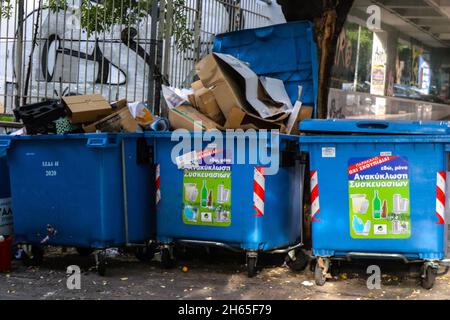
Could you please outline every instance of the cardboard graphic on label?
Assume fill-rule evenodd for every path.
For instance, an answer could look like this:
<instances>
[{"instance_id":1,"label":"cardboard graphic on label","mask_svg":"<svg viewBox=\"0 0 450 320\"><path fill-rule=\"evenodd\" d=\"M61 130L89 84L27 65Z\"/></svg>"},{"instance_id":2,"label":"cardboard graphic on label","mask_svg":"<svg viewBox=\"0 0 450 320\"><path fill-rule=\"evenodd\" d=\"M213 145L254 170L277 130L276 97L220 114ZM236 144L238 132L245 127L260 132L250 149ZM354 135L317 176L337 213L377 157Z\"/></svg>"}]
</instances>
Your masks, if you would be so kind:
<instances>
[{"instance_id":1,"label":"cardboard graphic on label","mask_svg":"<svg viewBox=\"0 0 450 320\"><path fill-rule=\"evenodd\" d=\"M405 239L411 236L409 177L409 165L406 157L396 156L379 156L364 158L351 158L348 162L349 196L350 234L352 238L364 239Z\"/></svg>"}]
</instances>

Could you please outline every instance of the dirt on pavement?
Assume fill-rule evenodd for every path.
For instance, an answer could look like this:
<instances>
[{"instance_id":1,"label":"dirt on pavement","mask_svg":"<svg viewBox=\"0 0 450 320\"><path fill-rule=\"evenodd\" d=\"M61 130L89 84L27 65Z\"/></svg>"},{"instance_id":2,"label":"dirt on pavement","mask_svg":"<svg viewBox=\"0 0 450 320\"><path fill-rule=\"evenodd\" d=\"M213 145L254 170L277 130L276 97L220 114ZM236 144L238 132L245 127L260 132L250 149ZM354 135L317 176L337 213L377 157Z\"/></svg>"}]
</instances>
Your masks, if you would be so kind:
<instances>
[{"instance_id":1,"label":"dirt on pavement","mask_svg":"<svg viewBox=\"0 0 450 320\"><path fill-rule=\"evenodd\" d=\"M366 272L369 263L344 263L333 270L333 277L322 287L314 285L314 275L309 267L301 272L293 272L284 264L284 256L262 256L258 262L260 269L256 277L247 278L244 255L225 252L197 252L189 257L178 259L176 267L168 270L162 269L157 257L149 263L141 263L131 254L122 254L110 260L106 276L102 277L96 274L94 256L82 257L76 254L75 249L64 252L58 248L52 248L46 254L43 264L39 267L24 267L20 261L14 261L12 272L0 275L0 299L204 299L208 300L219 299L298 299L302 300L317 299L400 299L450 299L450 275L439 276L433 289L427 291L420 286L419 273L420 265L406 265L399 263L392 263L380 265L382 273L381 289L368 289L366 282L369 276ZM69 265L78 265L81 269L81 290L69 290L66 285L67 279L66 270Z\"/></svg>"}]
</instances>

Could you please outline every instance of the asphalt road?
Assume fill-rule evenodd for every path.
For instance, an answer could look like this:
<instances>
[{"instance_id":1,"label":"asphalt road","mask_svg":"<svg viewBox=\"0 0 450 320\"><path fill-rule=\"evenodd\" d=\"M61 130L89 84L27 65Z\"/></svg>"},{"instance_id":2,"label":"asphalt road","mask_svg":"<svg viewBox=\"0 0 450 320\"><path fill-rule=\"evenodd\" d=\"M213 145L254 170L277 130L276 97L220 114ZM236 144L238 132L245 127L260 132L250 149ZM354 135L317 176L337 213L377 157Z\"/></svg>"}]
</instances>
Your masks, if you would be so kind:
<instances>
[{"instance_id":1,"label":"asphalt road","mask_svg":"<svg viewBox=\"0 0 450 320\"><path fill-rule=\"evenodd\" d=\"M63 252L59 249L52 249L46 254L44 262L40 267L25 267L19 261L14 261L12 273L0 274L0 299L207 299L353 299L450 299L450 276L446 275L437 277L435 288L428 290L421 288L419 282L418 266L388 263L380 266L382 273L381 289L368 290L366 283L368 276L366 272L368 264L346 263L333 272L334 277L321 287L315 285L313 274L309 268L302 272L293 272L287 266L283 266L283 256L262 257L259 262L261 268L256 277L247 279L244 256L225 252L215 252L209 255L204 252L194 252L190 258L179 260L175 268L168 270L161 269L157 257L151 263L141 263L131 255L121 255L111 260L105 277L99 276L94 269L94 257L79 257L73 249ZM66 269L68 265L77 265L82 269L80 290L68 290L66 284L67 280ZM187 267L187 272L183 272L183 267Z\"/></svg>"}]
</instances>

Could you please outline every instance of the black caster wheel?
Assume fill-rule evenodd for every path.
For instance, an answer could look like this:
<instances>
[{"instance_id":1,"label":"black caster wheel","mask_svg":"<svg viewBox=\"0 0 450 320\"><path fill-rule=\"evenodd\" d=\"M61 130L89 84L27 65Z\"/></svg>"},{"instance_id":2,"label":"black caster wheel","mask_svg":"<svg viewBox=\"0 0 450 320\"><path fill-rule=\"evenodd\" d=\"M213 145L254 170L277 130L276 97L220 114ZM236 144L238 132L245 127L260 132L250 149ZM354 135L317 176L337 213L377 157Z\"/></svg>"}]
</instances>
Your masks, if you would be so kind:
<instances>
[{"instance_id":1,"label":"black caster wheel","mask_svg":"<svg viewBox=\"0 0 450 320\"><path fill-rule=\"evenodd\" d=\"M437 269L433 267L428 266L424 266L425 270L422 276L421 283L421 285L424 289L429 290L433 288L437 274Z\"/></svg>"},{"instance_id":2,"label":"black caster wheel","mask_svg":"<svg viewBox=\"0 0 450 320\"><path fill-rule=\"evenodd\" d=\"M98 276L99 275L103 277L106 276L107 269L107 265L108 265L106 257L104 253L100 252L101 253L97 253L96 258L96 264Z\"/></svg>"},{"instance_id":3,"label":"black caster wheel","mask_svg":"<svg viewBox=\"0 0 450 320\"><path fill-rule=\"evenodd\" d=\"M25 266L39 266L42 264L44 255L44 250L42 247L33 245L31 248L31 252L27 253L24 253L22 256L23 262Z\"/></svg>"},{"instance_id":4,"label":"black caster wheel","mask_svg":"<svg viewBox=\"0 0 450 320\"><path fill-rule=\"evenodd\" d=\"M247 274L249 278L256 276L257 270L256 265L257 267L257 257L255 256L247 256Z\"/></svg>"},{"instance_id":5,"label":"black caster wheel","mask_svg":"<svg viewBox=\"0 0 450 320\"><path fill-rule=\"evenodd\" d=\"M163 268L166 269L170 269L175 267L175 260L172 256L170 250L167 248L165 248L161 250L161 263Z\"/></svg>"},{"instance_id":6,"label":"black caster wheel","mask_svg":"<svg viewBox=\"0 0 450 320\"><path fill-rule=\"evenodd\" d=\"M296 252L290 253L286 256L285 261L287 265L291 270L299 272L305 270L308 264L309 260L308 256L306 254L303 250L299 249L298 249L294 251Z\"/></svg>"},{"instance_id":7,"label":"black caster wheel","mask_svg":"<svg viewBox=\"0 0 450 320\"><path fill-rule=\"evenodd\" d=\"M155 252L156 248L152 245L148 245L148 246L141 247L137 247L135 250L135 256L139 261L144 262L148 262L152 260L155 254Z\"/></svg>"},{"instance_id":8,"label":"black caster wheel","mask_svg":"<svg viewBox=\"0 0 450 320\"><path fill-rule=\"evenodd\" d=\"M321 286L323 286L326 282L326 273L324 272L324 268L321 267L317 261L315 267L314 272L314 276L316 285Z\"/></svg>"},{"instance_id":9,"label":"black caster wheel","mask_svg":"<svg viewBox=\"0 0 450 320\"><path fill-rule=\"evenodd\" d=\"M85 247L76 247L76 250L79 255L83 257L86 257L90 255L94 252L94 249Z\"/></svg>"}]
</instances>

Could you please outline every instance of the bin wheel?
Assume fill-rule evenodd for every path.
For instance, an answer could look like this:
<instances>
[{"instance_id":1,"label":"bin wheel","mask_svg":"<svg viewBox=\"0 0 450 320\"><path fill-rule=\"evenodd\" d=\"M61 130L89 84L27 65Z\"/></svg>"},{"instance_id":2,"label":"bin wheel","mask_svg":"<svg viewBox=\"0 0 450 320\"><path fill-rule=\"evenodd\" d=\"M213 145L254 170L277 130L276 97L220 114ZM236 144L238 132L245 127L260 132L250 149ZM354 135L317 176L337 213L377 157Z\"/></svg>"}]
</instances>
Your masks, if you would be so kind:
<instances>
[{"instance_id":1,"label":"bin wheel","mask_svg":"<svg viewBox=\"0 0 450 320\"><path fill-rule=\"evenodd\" d=\"M294 256L292 259L291 255L292 253L288 254L285 259L287 265L291 270L300 272L304 270L307 266L309 261L308 257L305 252L301 249L297 249L293 254Z\"/></svg>"},{"instance_id":2,"label":"bin wheel","mask_svg":"<svg viewBox=\"0 0 450 320\"><path fill-rule=\"evenodd\" d=\"M247 256L247 273L249 278L251 278L255 276L257 272L257 256Z\"/></svg>"},{"instance_id":3,"label":"bin wheel","mask_svg":"<svg viewBox=\"0 0 450 320\"><path fill-rule=\"evenodd\" d=\"M161 251L161 263L164 269L170 269L175 267L175 260L172 256L170 250L167 248L163 248Z\"/></svg>"},{"instance_id":4,"label":"bin wheel","mask_svg":"<svg viewBox=\"0 0 450 320\"><path fill-rule=\"evenodd\" d=\"M321 286L323 286L326 282L327 277L326 276L326 270L322 267L318 261L317 260L314 271L314 276L316 285Z\"/></svg>"},{"instance_id":5,"label":"bin wheel","mask_svg":"<svg viewBox=\"0 0 450 320\"><path fill-rule=\"evenodd\" d=\"M425 266L425 270L421 280L421 285L424 289L429 290L434 287L436 277L437 275L437 269L433 267Z\"/></svg>"},{"instance_id":6,"label":"bin wheel","mask_svg":"<svg viewBox=\"0 0 450 320\"><path fill-rule=\"evenodd\" d=\"M154 256L155 252L155 247L151 245L147 246L141 247L137 247L135 250L135 256L139 261L144 262L148 262L152 260Z\"/></svg>"},{"instance_id":7,"label":"bin wheel","mask_svg":"<svg viewBox=\"0 0 450 320\"><path fill-rule=\"evenodd\" d=\"M105 254L102 252L98 252L96 255L96 261L97 273L102 277L106 275L107 267L107 260Z\"/></svg>"},{"instance_id":8,"label":"bin wheel","mask_svg":"<svg viewBox=\"0 0 450 320\"><path fill-rule=\"evenodd\" d=\"M33 245L31 248L31 254L23 254L22 256L24 265L28 267L29 266L39 266L43 263L44 250L42 247Z\"/></svg>"},{"instance_id":9,"label":"bin wheel","mask_svg":"<svg viewBox=\"0 0 450 320\"><path fill-rule=\"evenodd\" d=\"M86 257L90 255L94 252L94 249L85 247L76 247L76 250L79 255L83 257Z\"/></svg>"}]
</instances>

